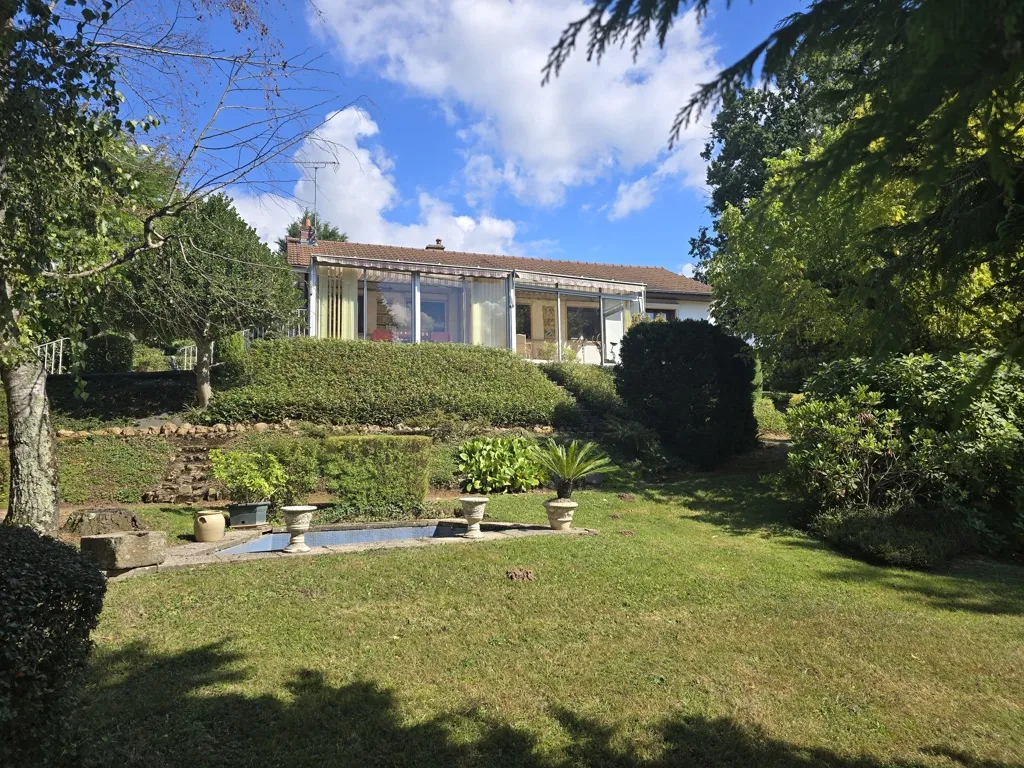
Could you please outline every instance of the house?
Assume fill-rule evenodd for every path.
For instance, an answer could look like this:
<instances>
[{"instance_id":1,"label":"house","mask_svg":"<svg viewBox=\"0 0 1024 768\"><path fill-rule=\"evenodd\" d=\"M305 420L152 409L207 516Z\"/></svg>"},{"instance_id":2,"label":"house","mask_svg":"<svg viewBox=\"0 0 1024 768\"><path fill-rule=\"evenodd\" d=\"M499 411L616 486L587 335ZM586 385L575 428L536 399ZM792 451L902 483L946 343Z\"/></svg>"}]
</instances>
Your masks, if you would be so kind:
<instances>
[{"instance_id":1,"label":"house","mask_svg":"<svg viewBox=\"0 0 1024 768\"><path fill-rule=\"evenodd\" d=\"M439 240L423 249L333 241L320 241L307 237L288 240L287 261L300 276L306 292L308 334L321 338L358 339L412 343L423 342L465 343L513 349L530 360L574 360L596 364L615 363L620 339L640 314L663 319L708 319L711 291L708 285L659 267L617 265L447 251Z\"/></svg>"}]
</instances>

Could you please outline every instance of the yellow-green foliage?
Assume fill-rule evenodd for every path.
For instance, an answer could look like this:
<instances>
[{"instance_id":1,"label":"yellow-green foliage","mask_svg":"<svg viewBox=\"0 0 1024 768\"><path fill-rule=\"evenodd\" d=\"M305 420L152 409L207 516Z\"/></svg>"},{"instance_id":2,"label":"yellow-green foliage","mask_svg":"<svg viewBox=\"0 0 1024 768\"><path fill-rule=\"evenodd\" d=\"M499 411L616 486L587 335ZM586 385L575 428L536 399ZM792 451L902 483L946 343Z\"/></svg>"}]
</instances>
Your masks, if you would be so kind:
<instances>
[{"instance_id":1,"label":"yellow-green foliage","mask_svg":"<svg viewBox=\"0 0 1024 768\"><path fill-rule=\"evenodd\" d=\"M401 518L415 515L423 508L428 488L428 470L430 461L431 439L421 436L373 435L369 436L342 436L326 438L324 446L323 470L326 489L336 497L336 517L352 517Z\"/></svg>"},{"instance_id":2,"label":"yellow-green foliage","mask_svg":"<svg viewBox=\"0 0 1024 768\"><path fill-rule=\"evenodd\" d=\"M435 410L467 420L482 420L497 426L521 426L550 423L557 407L572 405L572 399L546 378L540 370L508 350L453 344L400 344L357 341L333 341L301 337L255 343L243 357L242 387L218 392L204 418L209 422L302 420L320 423L393 425Z\"/></svg>"},{"instance_id":3,"label":"yellow-green foliage","mask_svg":"<svg viewBox=\"0 0 1024 768\"><path fill-rule=\"evenodd\" d=\"M758 434L773 433L785 433L787 430L785 415L777 410L772 399L766 397L762 397L754 402L754 414L758 424Z\"/></svg>"}]
</instances>

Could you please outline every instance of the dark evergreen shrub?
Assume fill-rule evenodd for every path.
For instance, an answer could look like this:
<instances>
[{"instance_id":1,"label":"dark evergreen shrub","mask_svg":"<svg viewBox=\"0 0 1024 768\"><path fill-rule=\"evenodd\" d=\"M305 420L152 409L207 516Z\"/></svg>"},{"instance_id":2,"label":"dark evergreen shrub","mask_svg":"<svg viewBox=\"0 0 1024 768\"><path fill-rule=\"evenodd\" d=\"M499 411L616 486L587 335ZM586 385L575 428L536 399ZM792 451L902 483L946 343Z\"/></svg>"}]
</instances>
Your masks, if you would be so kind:
<instances>
[{"instance_id":1,"label":"dark evergreen shrub","mask_svg":"<svg viewBox=\"0 0 1024 768\"><path fill-rule=\"evenodd\" d=\"M134 345L130 338L114 334L101 334L87 339L83 362L85 373L105 373L128 372L133 370L134 356Z\"/></svg>"},{"instance_id":2,"label":"dark evergreen shrub","mask_svg":"<svg viewBox=\"0 0 1024 768\"><path fill-rule=\"evenodd\" d=\"M477 420L498 426L527 426L550 423L558 406L572 403L572 399L552 383L537 367L507 350L455 344L404 344L357 341L335 341L301 337L254 343L245 354L240 387L216 392L211 408L202 416L207 422L280 421L287 418L327 424L372 424L390 426L437 411L466 420Z\"/></svg>"},{"instance_id":3,"label":"dark evergreen shrub","mask_svg":"<svg viewBox=\"0 0 1024 768\"><path fill-rule=\"evenodd\" d=\"M334 507L334 519L354 518L397 519L413 517L422 511L427 493L432 441L426 436L371 435L329 437L324 441L323 472L326 489L338 499Z\"/></svg>"},{"instance_id":4,"label":"dark evergreen shrub","mask_svg":"<svg viewBox=\"0 0 1024 768\"><path fill-rule=\"evenodd\" d=\"M664 451L704 468L714 468L734 454L754 447L757 431L752 399L754 359L751 349L741 340L704 321L685 320L634 325L623 338L619 363L615 369L617 391L634 416L658 432Z\"/></svg>"},{"instance_id":5,"label":"dark evergreen shrub","mask_svg":"<svg viewBox=\"0 0 1024 768\"><path fill-rule=\"evenodd\" d=\"M0 524L0 700L0 765L49 764L62 742L65 723L78 678L91 647L90 632L97 624L107 583L98 569L74 548L25 528Z\"/></svg>"}]
</instances>

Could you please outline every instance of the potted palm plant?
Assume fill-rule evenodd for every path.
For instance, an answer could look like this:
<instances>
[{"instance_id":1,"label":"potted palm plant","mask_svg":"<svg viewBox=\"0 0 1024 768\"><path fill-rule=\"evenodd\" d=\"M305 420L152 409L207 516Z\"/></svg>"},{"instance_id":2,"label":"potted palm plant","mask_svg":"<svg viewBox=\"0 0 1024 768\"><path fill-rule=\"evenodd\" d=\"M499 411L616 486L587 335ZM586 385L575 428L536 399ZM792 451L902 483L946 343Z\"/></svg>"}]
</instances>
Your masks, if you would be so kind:
<instances>
[{"instance_id":1,"label":"potted palm plant","mask_svg":"<svg viewBox=\"0 0 1024 768\"><path fill-rule=\"evenodd\" d=\"M210 453L213 476L224 484L228 496L234 503L228 505L231 526L265 524L271 499L285 483L286 478L283 468L274 456L268 454L214 449Z\"/></svg>"},{"instance_id":2,"label":"potted palm plant","mask_svg":"<svg viewBox=\"0 0 1024 768\"><path fill-rule=\"evenodd\" d=\"M590 475L609 470L612 466L610 459L592 442L582 443L575 440L566 446L549 439L544 445L537 447L535 457L538 465L548 474L555 486L557 497L545 502L550 526L555 530L566 530L570 528L578 503L571 500L573 489Z\"/></svg>"}]
</instances>

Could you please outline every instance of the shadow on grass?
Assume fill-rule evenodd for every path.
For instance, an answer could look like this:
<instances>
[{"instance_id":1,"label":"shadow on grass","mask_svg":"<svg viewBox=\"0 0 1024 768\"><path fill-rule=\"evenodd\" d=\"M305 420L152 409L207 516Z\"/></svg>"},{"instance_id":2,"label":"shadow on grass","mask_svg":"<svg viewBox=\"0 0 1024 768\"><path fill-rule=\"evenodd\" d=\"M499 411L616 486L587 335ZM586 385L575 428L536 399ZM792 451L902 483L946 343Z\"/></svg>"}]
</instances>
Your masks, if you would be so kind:
<instances>
[{"instance_id":1,"label":"shadow on grass","mask_svg":"<svg viewBox=\"0 0 1024 768\"><path fill-rule=\"evenodd\" d=\"M91 668L91 680L77 714L76 731L79 747L66 764L86 766L327 766L519 766L523 768L564 768L587 765L627 768L667 768L671 766L773 766L777 768L879 768L883 765L909 768L923 763L878 761L870 757L845 757L826 750L804 748L771 738L761 730L726 718L678 717L655 727L665 747L662 756L652 759L639 755L619 738L616 730L565 708L553 708L549 713L563 730L565 746L554 753L540 749L535 733L514 727L476 708L409 722L402 717L396 694L365 680L334 688L318 671L299 670L277 696L245 697L229 687L255 673L244 669L244 658L215 643L178 654L160 655L139 644L98 657ZM926 749L973 768L1005 768L1003 763L979 761L941 746Z\"/></svg>"},{"instance_id":2,"label":"shadow on grass","mask_svg":"<svg viewBox=\"0 0 1024 768\"><path fill-rule=\"evenodd\" d=\"M996 615L1024 615L1024 569L1016 565L982 560L958 561L942 570L926 573L860 564L837 571L822 573L823 578L846 582L879 584L901 594L910 600L938 609Z\"/></svg>"},{"instance_id":3,"label":"shadow on grass","mask_svg":"<svg viewBox=\"0 0 1024 768\"><path fill-rule=\"evenodd\" d=\"M756 476L746 475L692 474L674 481L644 487L640 493L643 498L654 503L680 505L691 513L685 517L718 525L730 533L740 535L758 531L777 533L792 532L799 519L799 506L794 502L786 499L766 482Z\"/></svg>"}]
</instances>

